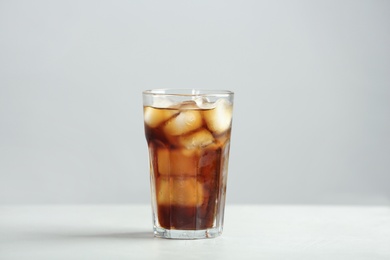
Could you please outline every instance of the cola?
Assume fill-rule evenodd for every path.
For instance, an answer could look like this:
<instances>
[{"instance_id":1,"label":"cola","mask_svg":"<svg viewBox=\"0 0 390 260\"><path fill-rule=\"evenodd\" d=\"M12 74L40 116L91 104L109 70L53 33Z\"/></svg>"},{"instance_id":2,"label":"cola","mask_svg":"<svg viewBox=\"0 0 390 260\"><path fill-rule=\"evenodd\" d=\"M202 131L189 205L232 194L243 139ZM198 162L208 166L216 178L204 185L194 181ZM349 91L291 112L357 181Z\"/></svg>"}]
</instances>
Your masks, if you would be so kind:
<instances>
[{"instance_id":1,"label":"cola","mask_svg":"<svg viewBox=\"0 0 390 260\"><path fill-rule=\"evenodd\" d=\"M226 189L233 105L230 98L217 97L213 102L202 96L178 102L152 102L144 107L145 134L149 150L153 209L155 230L157 229L157 233L162 230L178 230L183 231L214 230L215 235L219 235L222 231Z\"/></svg>"}]
</instances>

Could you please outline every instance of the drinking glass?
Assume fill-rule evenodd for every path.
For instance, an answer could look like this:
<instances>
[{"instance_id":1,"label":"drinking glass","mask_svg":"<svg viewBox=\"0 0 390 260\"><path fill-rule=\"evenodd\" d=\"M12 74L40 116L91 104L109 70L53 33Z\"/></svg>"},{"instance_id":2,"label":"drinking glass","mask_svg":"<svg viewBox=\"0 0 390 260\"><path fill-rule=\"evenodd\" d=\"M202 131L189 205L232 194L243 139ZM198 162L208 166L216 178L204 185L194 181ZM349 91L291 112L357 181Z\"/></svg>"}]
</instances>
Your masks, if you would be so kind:
<instances>
[{"instance_id":1,"label":"drinking glass","mask_svg":"<svg viewBox=\"0 0 390 260\"><path fill-rule=\"evenodd\" d=\"M226 90L167 89L144 90L143 97L145 133L148 146L150 167L150 177L154 235L161 238L190 239L211 238L221 235L223 227L231 131L234 93Z\"/></svg>"}]
</instances>

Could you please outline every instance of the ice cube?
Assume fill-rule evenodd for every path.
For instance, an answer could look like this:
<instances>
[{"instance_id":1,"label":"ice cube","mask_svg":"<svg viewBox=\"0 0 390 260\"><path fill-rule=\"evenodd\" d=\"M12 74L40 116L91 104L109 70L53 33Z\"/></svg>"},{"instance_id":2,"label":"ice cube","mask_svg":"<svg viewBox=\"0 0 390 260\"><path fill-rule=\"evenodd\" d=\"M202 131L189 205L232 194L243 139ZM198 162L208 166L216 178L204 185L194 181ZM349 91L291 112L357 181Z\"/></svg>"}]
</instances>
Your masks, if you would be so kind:
<instances>
[{"instance_id":1,"label":"ice cube","mask_svg":"<svg viewBox=\"0 0 390 260\"><path fill-rule=\"evenodd\" d=\"M176 136L179 135L185 134L197 129L197 128L201 127L202 123L202 119L201 114L199 111L195 110L184 110L186 111L181 111L178 115L169 120L165 126L164 127L164 132L168 135Z\"/></svg>"},{"instance_id":2,"label":"ice cube","mask_svg":"<svg viewBox=\"0 0 390 260\"><path fill-rule=\"evenodd\" d=\"M228 101L225 99L219 99L216 103L216 105L214 109L212 109L204 111L204 117L208 127L213 133L220 134L228 130L231 125L232 117L232 104Z\"/></svg>"},{"instance_id":3,"label":"ice cube","mask_svg":"<svg viewBox=\"0 0 390 260\"><path fill-rule=\"evenodd\" d=\"M203 204L204 191L201 183L197 182L197 179L193 177L181 178L173 178L159 177L157 181L157 201L158 205L169 205L192 206L197 206Z\"/></svg>"},{"instance_id":4,"label":"ice cube","mask_svg":"<svg viewBox=\"0 0 390 260\"><path fill-rule=\"evenodd\" d=\"M168 109L162 109L154 108L148 106L144 107L144 123L150 127L154 128L158 126L162 123L178 113L178 110Z\"/></svg>"},{"instance_id":5,"label":"ice cube","mask_svg":"<svg viewBox=\"0 0 390 260\"><path fill-rule=\"evenodd\" d=\"M179 109L183 110L188 109L199 109L199 107L198 107L196 102L191 100L187 101L185 101L181 103Z\"/></svg>"},{"instance_id":6,"label":"ice cube","mask_svg":"<svg viewBox=\"0 0 390 260\"><path fill-rule=\"evenodd\" d=\"M211 109L215 107L215 103L210 102L208 98L207 97L199 96L201 97L196 97L194 100L197 106L202 109Z\"/></svg>"},{"instance_id":7,"label":"ice cube","mask_svg":"<svg viewBox=\"0 0 390 260\"><path fill-rule=\"evenodd\" d=\"M168 175L170 170L170 157L169 150L166 148L159 148L157 151L157 165L158 173L162 175Z\"/></svg>"},{"instance_id":8,"label":"ice cube","mask_svg":"<svg viewBox=\"0 0 390 260\"><path fill-rule=\"evenodd\" d=\"M230 134L228 133L225 133L221 134L215 137L215 142L218 146L222 146L226 144L230 139Z\"/></svg>"},{"instance_id":9,"label":"ice cube","mask_svg":"<svg viewBox=\"0 0 390 260\"><path fill-rule=\"evenodd\" d=\"M203 147L213 143L214 142L214 138L212 134L207 130L202 128L201 130L195 132L188 135L182 136L179 137L179 142L180 144L188 149Z\"/></svg>"},{"instance_id":10,"label":"ice cube","mask_svg":"<svg viewBox=\"0 0 390 260\"><path fill-rule=\"evenodd\" d=\"M153 98L153 102L152 107L159 108L173 108L177 107L178 103L173 100L172 100L167 97L154 96Z\"/></svg>"},{"instance_id":11,"label":"ice cube","mask_svg":"<svg viewBox=\"0 0 390 260\"><path fill-rule=\"evenodd\" d=\"M196 176L198 167L199 160L199 156L195 153L187 153L184 148L183 150L175 149L170 151L164 148L159 150L158 150L157 154L158 170L161 175L168 176Z\"/></svg>"},{"instance_id":12,"label":"ice cube","mask_svg":"<svg viewBox=\"0 0 390 260\"><path fill-rule=\"evenodd\" d=\"M213 180L219 172L221 157L221 150L217 148L218 149L204 149L200 158L199 163L199 171L201 175L205 176L206 180Z\"/></svg>"}]
</instances>

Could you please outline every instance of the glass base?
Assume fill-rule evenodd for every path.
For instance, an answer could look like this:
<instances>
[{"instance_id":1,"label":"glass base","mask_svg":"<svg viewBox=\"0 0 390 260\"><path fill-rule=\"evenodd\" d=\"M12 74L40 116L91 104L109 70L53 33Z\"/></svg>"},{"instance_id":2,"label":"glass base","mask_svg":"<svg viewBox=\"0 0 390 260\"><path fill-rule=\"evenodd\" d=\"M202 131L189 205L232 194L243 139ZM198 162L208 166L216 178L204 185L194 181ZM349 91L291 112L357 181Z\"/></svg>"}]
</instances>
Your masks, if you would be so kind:
<instances>
[{"instance_id":1,"label":"glass base","mask_svg":"<svg viewBox=\"0 0 390 260\"><path fill-rule=\"evenodd\" d=\"M217 228L213 228L201 230L169 230L162 228L158 227L154 227L154 235L155 237L171 239L197 239L214 238L219 236L222 234L222 230L220 230Z\"/></svg>"}]
</instances>

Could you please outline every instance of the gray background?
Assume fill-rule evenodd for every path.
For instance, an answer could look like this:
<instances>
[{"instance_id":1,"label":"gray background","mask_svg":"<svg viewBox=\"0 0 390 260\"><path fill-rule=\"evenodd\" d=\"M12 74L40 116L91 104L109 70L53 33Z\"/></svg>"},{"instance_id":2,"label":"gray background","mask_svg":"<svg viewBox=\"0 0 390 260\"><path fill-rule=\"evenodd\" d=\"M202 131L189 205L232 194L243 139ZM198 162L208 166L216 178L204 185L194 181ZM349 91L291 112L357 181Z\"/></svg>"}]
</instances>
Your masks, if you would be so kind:
<instances>
[{"instance_id":1,"label":"gray background","mask_svg":"<svg viewBox=\"0 0 390 260\"><path fill-rule=\"evenodd\" d=\"M0 203L150 203L147 149L143 131L141 90L153 88L207 88L228 89L236 92L227 203L390 204L390 1L97 1L2 1L0 5Z\"/></svg>"}]
</instances>

